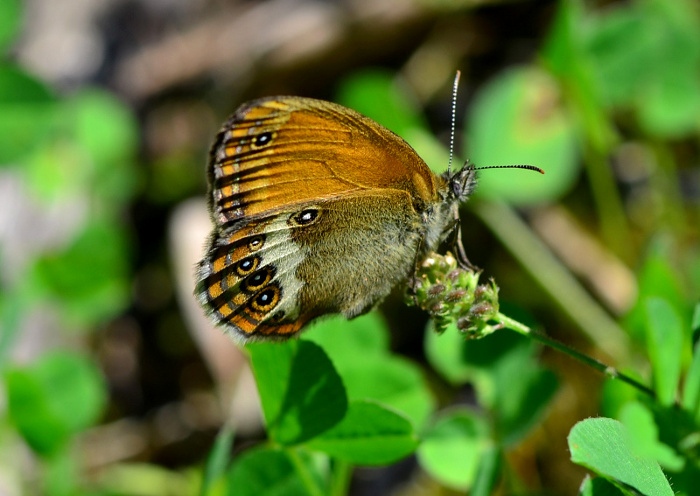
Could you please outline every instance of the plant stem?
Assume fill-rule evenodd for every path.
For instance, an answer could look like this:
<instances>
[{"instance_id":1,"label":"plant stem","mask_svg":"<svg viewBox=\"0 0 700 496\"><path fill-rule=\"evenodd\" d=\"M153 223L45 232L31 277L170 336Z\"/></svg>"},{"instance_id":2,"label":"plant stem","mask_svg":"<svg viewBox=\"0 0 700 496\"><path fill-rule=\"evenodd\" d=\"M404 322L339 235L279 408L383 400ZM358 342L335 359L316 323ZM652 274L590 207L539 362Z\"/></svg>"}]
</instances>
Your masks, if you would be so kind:
<instances>
[{"instance_id":1,"label":"plant stem","mask_svg":"<svg viewBox=\"0 0 700 496\"><path fill-rule=\"evenodd\" d=\"M622 362L628 360L629 348L628 337L618 325L582 287L572 275L510 207L500 202L480 202L475 204L473 210L476 214L500 240L503 244L571 319L578 325L583 332L605 352Z\"/></svg>"},{"instance_id":2,"label":"plant stem","mask_svg":"<svg viewBox=\"0 0 700 496\"><path fill-rule=\"evenodd\" d=\"M235 428L230 422L223 425L218 434L208 457L204 468L202 484L200 490L200 496L208 496L212 490L217 481L224 473L231 460L231 448L233 444L235 435Z\"/></svg>"},{"instance_id":3,"label":"plant stem","mask_svg":"<svg viewBox=\"0 0 700 496\"><path fill-rule=\"evenodd\" d=\"M483 449L475 478L469 493L470 496L488 496L492 493L495 486L501 473L502 460L502 454L499 447L495 444L491 444Z\"/></svg>"},{"instance_id":4,"label":"plant stem","mask_svg":"<svg viewBox=\"0 0 700 496\"><path fill-rule=\"evenodd\" d=\"M350 477L352 472L352 465L344 461L333 459L333 466L331 478L330 496L344 496L348 493L348 489L350 481Z\"/></svg>"},{"instance_id":5,"label":"plant stem","mask_svg":"<svg viewBox=\"0 0 700 496\"><path fill-rule=\"evenodd\" d=\"M615 368L589 356L579 352L541 333L534 331L527 326L498 312L496 319L502 326L529 337L570 356L614 379L618 379L630 385L645 394L649 395L652 399L656 399L656 395L653 390L632 378L620 372Z\"/></svg>"},{"instance_id":6,"label":"plant stem","mask_svg":"<svg viewBox=\"0 0 700 496\"><path fill-rule=\"evenodd\" d=\"M631 255L629 247L633 246L622 200L613 175L609 157L612 153L612 143L608 143L607 146L584 146L584 162L591 185L591 189L598 214L602 236L606 245L611 248L619 256L629 262Z\"/></svg>"},{"instance_id":7,"label":"plant stem","mask_svg":"<svg viewBox=\"0 0 700 496\"><path fill-rule=\"evenodd\" d=\"M288 448L286 451L291 461L300 477L301 480L308 493L312 496L324 496L323 490L319 487L317 483L313 478L306 465L300 457L296 449L292 448Z\"/></svg>"}]
</instances>

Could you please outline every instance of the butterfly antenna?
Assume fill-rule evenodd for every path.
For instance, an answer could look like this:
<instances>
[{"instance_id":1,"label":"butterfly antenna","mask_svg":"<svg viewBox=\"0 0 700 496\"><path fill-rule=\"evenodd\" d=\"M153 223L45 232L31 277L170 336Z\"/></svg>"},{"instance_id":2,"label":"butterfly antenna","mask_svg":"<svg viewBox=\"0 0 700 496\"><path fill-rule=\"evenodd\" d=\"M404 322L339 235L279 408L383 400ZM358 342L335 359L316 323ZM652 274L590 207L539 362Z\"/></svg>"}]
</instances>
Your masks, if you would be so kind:
<instances>
[{"instance_id":1,"label":"butterfly antenna","mask_svg":"<svg viewBox=\"0 0 700 496\"><path fill-rule=\"evenodd\" d=\"M458 88L461 72L457 69L453 85L452 106L451 128L450 143L449 153L448 174L452 173L451 172L451 166L453 159L454 142L455 138L456 116L456 104Z\"/></svg>"},{"instance_id":2,"label":"butterfly antenna","mask_svg":"<svg viewBox=\"0 0 700 496\"><path fill-rule=\"evenodd\" d=\"M473 167L469 167L473 170L493 169L498 168L511 168L524 169L536 171L542 174L545 174L544 170L538 167L530 165L522 165L497 165L493 166Z\"/></svg>"}]
</instances>

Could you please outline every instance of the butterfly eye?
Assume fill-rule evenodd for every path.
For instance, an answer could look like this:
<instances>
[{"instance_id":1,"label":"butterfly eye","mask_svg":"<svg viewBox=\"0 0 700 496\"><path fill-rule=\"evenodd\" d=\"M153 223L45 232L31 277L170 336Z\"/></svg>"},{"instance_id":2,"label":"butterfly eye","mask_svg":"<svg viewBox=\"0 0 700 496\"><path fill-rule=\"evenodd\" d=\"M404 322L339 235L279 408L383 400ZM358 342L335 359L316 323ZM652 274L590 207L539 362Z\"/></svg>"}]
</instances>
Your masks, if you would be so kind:
<instances>
[{"instance_id":1,"label":"butterfly eye","mask_svg":"<svg viewBox=\"0 0 700 496\"><path fill-rule=\"evenodd\" d=\"M262 312L268 312L276 306L279 300L279 288L273 285L266 288L257 295L251 302L251 306L255 311Z\"/></svg>"},{"instance_id":2,"label":"butterfly eye","mask_svg":"<svg viewBox=\"0 0 700 496\"><path fill-rule=\"evenodd\" d=\"M260 256L255 256L246 258L238 262L236 266L236 273L240 276L244 276L249 274L255 270L258 266L260 262Z\"/></svg>"},{"instance_id":3,"label":"butterfly eye","mask_svg":"<svg viewBox=\"0 0 700 496\"><path fill-rule=\"evenodd\" d=\"M242 287L244 291L249 292L257 291L267 284L271 280L274 275L274 269L270 265L260 270L247 277L243 282Z\"/></svg>"},{"instance_id":4,"label":"butterfly eye","mask_svg":"<svg viewBox=\"0 0 700 496\"><path fill-rule=\"evenodd\" d=\"M318 218L319 214L319 209L306 209L292 216L290 220L295 224L300 225L308 225L314 222Z\"/></svg>"},{"instance_id":5,"label":"butterfly eye","mask_svg":"<svg viewBox=\"0 0 700 496\"><path fill-rule=\"evenodd\" d=\"M256 136L253 140L253 147L257 148L261 148L271 143L273 136L273 132L265 132Z\"/></svg>"}]
</instances>

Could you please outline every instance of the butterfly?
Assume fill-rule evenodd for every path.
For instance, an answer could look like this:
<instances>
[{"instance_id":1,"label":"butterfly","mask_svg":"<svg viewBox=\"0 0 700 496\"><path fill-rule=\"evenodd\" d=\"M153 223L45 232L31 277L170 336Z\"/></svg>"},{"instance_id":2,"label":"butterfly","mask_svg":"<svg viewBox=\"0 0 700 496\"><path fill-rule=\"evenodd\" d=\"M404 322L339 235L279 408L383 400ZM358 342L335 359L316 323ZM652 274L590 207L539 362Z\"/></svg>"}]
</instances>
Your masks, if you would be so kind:
<instances>
[{"instance_id":1,"label":"butterfly","mask_svg":"<svg viewBox=\"0 0 700 496\"><path fill-rule=\"evenodd\" d=\"M197 266L196 297L210 317L239 341L254 339L285 339L298 334L303 327L317 317L338 313L350 318L366 313L378 304L395 286L409 278L420 260L439 246L459 223L458 206L470 196L476 184L476 168L466 165L458 171L435 175L405 140L362 114L334 103L307 98L284 96L258 99L242 105L224 125L211 148L208 167L208 204L213 226L204 257Z\"/></svg>"}]
</instances>

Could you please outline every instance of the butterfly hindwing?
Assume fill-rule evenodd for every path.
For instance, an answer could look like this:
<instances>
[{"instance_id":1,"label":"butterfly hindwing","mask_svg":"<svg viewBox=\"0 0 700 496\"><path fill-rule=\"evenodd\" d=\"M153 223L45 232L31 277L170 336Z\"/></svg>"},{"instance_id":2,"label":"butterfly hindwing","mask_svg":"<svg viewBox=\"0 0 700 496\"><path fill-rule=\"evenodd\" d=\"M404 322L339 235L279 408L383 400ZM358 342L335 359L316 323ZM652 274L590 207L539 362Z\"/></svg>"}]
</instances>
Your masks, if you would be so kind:
<instances>
[{"instance_id":1,"label":"butterfly hindwing","mask_svg":"<svg viewBox=\"0 0 700 496\"><path fill-rule=\"evenodd\" d=\"M218 230L211 237L205 258L199 263L196 295L215 322L233 330L235 334L243 337L266 333L265 323L277 323L284 319L291 323L297 318L295 296L302 284L295 278L294 269L301 261L301 255L289 241L289 230L285 225L284 213L272 217L255 222L230 232ZM275 325L275 334L295 333L302 324L296 325Z\"/></svg>"},{"instance_id":2,"label":"butterfly hindwing","mask_svg":"<svg viewBox=\"0 0 700 496\"><path fill-rule=\"evenodd\" d=\"M401 192L373 191L351 198L342 198L305 205L253 222L228 234L220 230L212 237L207 255L199 267L198 297L215 321L242 338L270 336L285 337L296 332L309 320L326 313L342 313L350 318L368 310L384 297L397 282L406 277L412 268L421 228L420 222L412 209L409 196Z\"/></svg>"}]
</instances>

